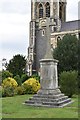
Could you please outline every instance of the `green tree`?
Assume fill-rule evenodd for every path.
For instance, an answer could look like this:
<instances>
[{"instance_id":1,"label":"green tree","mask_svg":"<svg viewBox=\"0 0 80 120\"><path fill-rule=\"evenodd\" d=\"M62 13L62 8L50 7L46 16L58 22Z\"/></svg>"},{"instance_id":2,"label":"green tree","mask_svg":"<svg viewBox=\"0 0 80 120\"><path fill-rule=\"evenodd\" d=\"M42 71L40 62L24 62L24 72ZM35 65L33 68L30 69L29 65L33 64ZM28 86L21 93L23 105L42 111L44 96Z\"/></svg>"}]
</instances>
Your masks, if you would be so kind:
<instances>
[{"instance_id":1,"label":"green tree","mask_svg":"<svg viewBox=\"0 0 80 120\"><path fill-rule=\"evenodd\" d=\"M64 36L62 40L58 41L57 47L54 51L53 55L55 59L59 60L58 68L59 72L59 73L63 71L77 70L78 62L78 40L76 36L74 35L72 35L68 34Z\"/></svg>"},{"instance_id":2,"label":"green tree","mask_svg":"<svg viewBox=\"0 0 80 120\"><path fill-rule=\"evenodd\" d=\"M12 77L13 77L13 74L7 70L4 71L3 69L2 74L2 82L5 78Z\"/></svg>"},{"instance_id":3,"label":"green tree","mask_svg":"<svg viewBox=\"0 0 80 120\"><path fill-rule=\"evenodd\" d=\"M13 76L19 75L21 78L21 76L25 71L26 61L25 57L19 54L14 56L12 56L14 57L10 60L8 65L7 66L7 70L9 70L12 74L13 72Z\"/></svg>"},{"instance_id":4,"label":"green tree","mask_svg":"<svg viewBox=\"0 0 80 120\"><path fill-rule=\"evenodd\" d=\"M22 83L29 79L30 77L26 74L22 74L21 79Z\"/></svg>"},{"instance_id":5,"label":"green tree","mask_svg":"<svg viewBox=\"0 0 80 120\"><path fill-rule=\"evenodd\" d=\"M14 77L14 78L18 84L20 87L22 83L20 76L18 75L17 75L15 76Z\"/></svg>"}]
</instances>

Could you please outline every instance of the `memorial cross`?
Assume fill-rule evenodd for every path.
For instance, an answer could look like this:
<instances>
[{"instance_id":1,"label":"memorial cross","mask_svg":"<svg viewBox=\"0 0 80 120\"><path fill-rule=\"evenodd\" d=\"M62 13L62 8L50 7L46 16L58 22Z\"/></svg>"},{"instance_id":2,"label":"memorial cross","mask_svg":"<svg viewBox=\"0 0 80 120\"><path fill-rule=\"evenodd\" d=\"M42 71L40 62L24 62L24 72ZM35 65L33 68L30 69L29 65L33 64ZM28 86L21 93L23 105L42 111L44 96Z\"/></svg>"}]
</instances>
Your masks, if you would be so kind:
<instances>
[{"instance_id":1,"label":"memorial cross","mask_svg":"<svg viewBox=\"0 0 80 120\"><path fill-rule=\"evenodd\" d=\"M46 28L46 31L45 32L47 45L46 48L46 53L44 57L44 59L53 59L53 57L51 51L51 45L50 41L51 43L50 36L50 26L54 25L53 24L52 21L51 23L49 18L48 17L45 24Z\"/></svg>"}]
</instances>

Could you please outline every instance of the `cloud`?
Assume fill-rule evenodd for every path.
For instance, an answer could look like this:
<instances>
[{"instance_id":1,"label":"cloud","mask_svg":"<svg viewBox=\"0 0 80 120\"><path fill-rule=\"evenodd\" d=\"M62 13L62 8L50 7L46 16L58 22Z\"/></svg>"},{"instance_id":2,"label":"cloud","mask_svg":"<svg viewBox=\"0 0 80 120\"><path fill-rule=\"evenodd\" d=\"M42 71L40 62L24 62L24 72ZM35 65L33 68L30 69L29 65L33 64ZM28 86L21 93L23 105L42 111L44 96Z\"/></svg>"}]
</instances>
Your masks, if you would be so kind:
<instances>
[{"instance_id":1,"label":"cloud","mask_svg":"<svg viewBox=\"0 0 80 120\"><path fill-rule=\"evenodd\" d=\"M26 34L28 31L29 27L29 23L30 19L29 15L14 14L13 14L0 14L1 17L0 22L0 33L3 34L10 34L8 35L13 34Z\"/></svg>"},{"instance_id":2,"label":"cloud","mask_svg":"<svg viewBox=\"0 0 80 120\"><path fill-rule=\"evenodd\" d=\"M0 12L7 13L14 13L25 14L29 12L30 10L30 6L29 3L30 5L30 0L25 1L27 0L0 0Z\"/></svg>"},{"instance_id":3,"label":"cloud","mask_svg":"<svg viewBox=\"0 0 80 120\"><path fill-rule=\"evenodd\" d=\"M8 60L12 58L13 56L13 55L17 54L21 54L26 55L27 53L27 49L26 49L28 46L28 38L27 40L26 36L22 35L20 36L15 36L11 38L11 41L7 41L8 37L6 40L6 42L2 42L2 47L1 45L2 49L2 53L1 54L2 58L6 58ZM15 41L16 38L16 43ZM3 55L3 53L4 53L4 54Z\"/></svg>"},{"instance_id":4,"label":"cloud","mask_svg":"<svg viewBox=\"0 0 80 120\"><path fill-rule=\"evenodd\" d=\"M73 0L75 1L71 0L67 0L67 21L77 20L78 18L78 1L80 0Z\"/></svg>"},{"instance_id":5,"label":"cloud","mask_svg":"<svg viewBox=\"0 0 80 120\"><path fill-rule=\"evenodd\" d=\"M13 47L14 46L13 52L15 48L16 51L16 48L14 44L21 43L22 45L23 48L24 46L23 47L24 43L28 44L25 46L28 47L29 35L29 25L30 17L27 15L17 14L13 14L7 13L9 14L5 13L7 14L0 14L1 17L0 22L0 40L3 45L3 49L4 48L6 43L7 47L8 47L10 43L11 46L11 43ZM21 45L19 46L20 48L21 46ZM7 49L6 47L6 52L7 50Z\"/></svg>"},{"instance_id":6,"label":"cloud","mask_svg":"<svg viewBox=\"0 0 80 120\"><path fill-rule=\"evenodd\" d=\"M29 27L30 15L26 14L21 14L15 13L17 14L13 13L12 14L10 13L0 13L1 18L0 21L0 44L1 42L0 47L0 59L5 58L8 60L9 60L14 56L12 55L19 54L27 55L27 50L29 43Z\"/></svg>"}]
</instances>

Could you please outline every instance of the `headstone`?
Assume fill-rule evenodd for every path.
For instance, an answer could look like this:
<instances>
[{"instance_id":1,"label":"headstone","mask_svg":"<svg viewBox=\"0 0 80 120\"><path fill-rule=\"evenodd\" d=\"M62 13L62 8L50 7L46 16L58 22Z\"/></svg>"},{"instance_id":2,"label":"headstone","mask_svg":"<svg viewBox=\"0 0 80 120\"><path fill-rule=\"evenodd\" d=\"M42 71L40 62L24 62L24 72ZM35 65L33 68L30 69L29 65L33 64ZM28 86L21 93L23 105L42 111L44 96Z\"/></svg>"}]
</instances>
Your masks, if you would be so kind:
<instances>
[{"instance_id":1,"label":"headstone","mask_svg":"<svg viewBox=\"0 0 80 120\"><path fill-rule=\"evenodd\" d=\"M50 40L50 25L48 20L47 18L47 23L49 23L45 26L47 26L46 29L46 42L47 40L46 53L44 59L40 60L40 80L41 88L36 95L35 95L31 98L29 100L25 101L25 104L34 106L38 106L53 107L63 107L67 105L68 104L72 103L71 99L66 96L63 94L61 92L58 86L58 81L57 68L58 60L53 59L53 57L51 53Z\"/></svg>"}]
</instances>

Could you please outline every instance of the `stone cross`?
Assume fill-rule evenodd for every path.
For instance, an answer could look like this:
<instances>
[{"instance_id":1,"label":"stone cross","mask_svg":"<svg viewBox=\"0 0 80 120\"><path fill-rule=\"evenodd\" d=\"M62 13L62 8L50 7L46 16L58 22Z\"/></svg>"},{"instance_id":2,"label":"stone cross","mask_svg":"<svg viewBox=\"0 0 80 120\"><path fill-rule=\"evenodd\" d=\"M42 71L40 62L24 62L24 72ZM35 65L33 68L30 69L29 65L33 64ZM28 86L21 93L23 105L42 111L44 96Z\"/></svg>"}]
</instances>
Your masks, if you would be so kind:
<instances>
[{"instance_id":1,"label":"stone cross","mask_svg":"<svg viewBox=\"0 0 80 120\"><path fill-rule=\"evenodd\" d=\"M44 57L44 59L53 59L52 52L51 54L51 49L50 36L50 26L54 24L52 23L50 23L50 19L48 18L47 17L46 28L46 33L45 31L46 36L46 40L47 44L46 49L46 53Z\"/></svg>"},{"instance_id":2,"label":"stone cross","mask_svg":"<svg viewBox=\"0 0 80 120\"><path fill-rule=\"evenodd\" d=\"M33 96L33 98L31 98L27 101L24 102L28 104L27 105L40 106L57 108L55 107L63 107L72 102L71 99L66 96L63 95L65 94L62 94L58 87L58 82L57 69L57 65L58 61L54 59L53 58L53 57L51 53L50 40L50 22L48 20L50 19L47 19L47 25L45 25L46 27L46 40L47 44L46 49L46 53L44 59L41 59L40 62L40 80L41 88L36 95Z\"/></svg>"}]
</instances>

